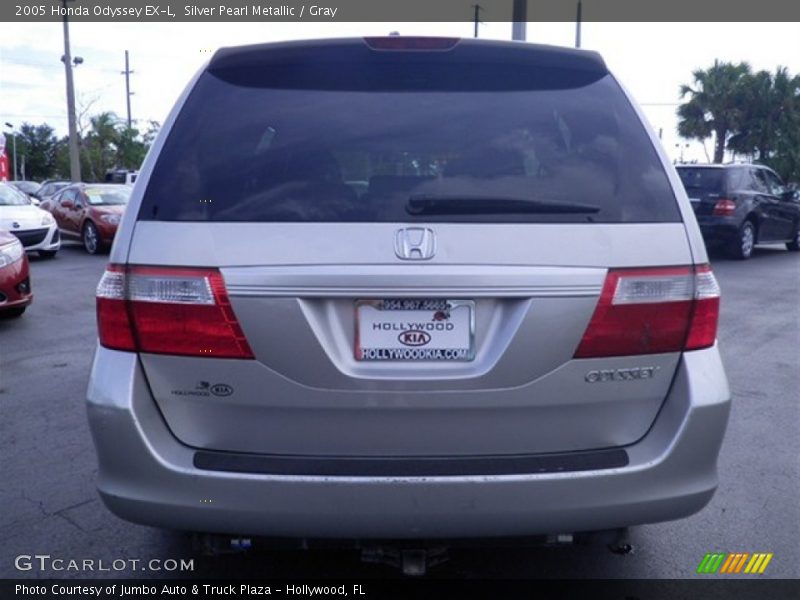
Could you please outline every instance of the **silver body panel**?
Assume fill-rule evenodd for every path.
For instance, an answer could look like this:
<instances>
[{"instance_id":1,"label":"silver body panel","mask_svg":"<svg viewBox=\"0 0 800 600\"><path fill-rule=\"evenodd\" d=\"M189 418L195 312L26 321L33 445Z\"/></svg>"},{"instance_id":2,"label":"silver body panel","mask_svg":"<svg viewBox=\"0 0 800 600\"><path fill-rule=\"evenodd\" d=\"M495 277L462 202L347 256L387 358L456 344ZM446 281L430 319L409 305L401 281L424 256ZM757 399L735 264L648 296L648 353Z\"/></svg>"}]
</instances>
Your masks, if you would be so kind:
<instances>
[{"instance_id":1,"label":"silver body panel","mask_svg":"<svg viewBox=\"0 0 800 600\"><path fill-rule=\"evenodd\" d=\"M655 424L645 437L627 448L631 463L626 467L574 473L461 477L373 477L281 476L201 471L192 466L194 451L174 439L153 401L136 355L99 348L88 393L88 414L99 459L98 487L105 504L118 516L132 521L174 529L275 536L323 538L414 538L508 536L602 529L685 517L701 509L710 499L717 485L716 460L730 409L729 394L717 347L683 354L674 383ZM297 430L296 437L307 440L305 433Z\"/></svg>"},{"instance_id":2,"label":"silver body panel","mask_svg":"<svg viewBox=\"0 0 800 600\"><path fill-rule=\"evenodd\" d=\"M177 438L194 447L218 450L310 455L333 454L377 456L534 453L581 450L626 445L642 437L652 423L669 388L679 355L571 361L596 304L608 266L691 264L683 224L571 225L533 224L522 225L434 224L438 245L437 256L421 265L400 261L393 252L394 224L216 224L139 222L128 261L133 264L220 266L236 313L257 361L237 361L145 355L141 359L157 404ZM355 304L359 299L397 297L464 298L476 301L475 359L468 362L359 362L354 359ZM583 377L590 369L658 366L653 379L588 384ZM235 393L224 398L190 395L200 380L230 385Z\"/></svg>"}]
</instances>

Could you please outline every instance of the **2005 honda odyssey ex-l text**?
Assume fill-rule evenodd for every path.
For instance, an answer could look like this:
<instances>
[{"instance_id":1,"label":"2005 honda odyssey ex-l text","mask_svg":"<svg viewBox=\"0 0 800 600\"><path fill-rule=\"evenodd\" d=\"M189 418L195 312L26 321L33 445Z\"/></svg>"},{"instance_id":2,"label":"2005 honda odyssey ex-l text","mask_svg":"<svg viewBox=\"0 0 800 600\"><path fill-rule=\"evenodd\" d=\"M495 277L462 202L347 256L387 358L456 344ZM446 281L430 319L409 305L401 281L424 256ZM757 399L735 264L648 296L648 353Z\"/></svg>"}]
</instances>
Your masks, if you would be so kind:
<instances>
[{"instance_id":1,"label":"2005 honda odyssey ex-l text","mask_svg":"<svg viewBox=\"0 0 800 600\"><path fill-rule=\"evenodd\" d=\"M99 459L99 492L113 513L135 522L188 531L315 539L450 539L597 531L685 517L707 505L717 485L716 462L729 414L730 395L716 340L720 294L688 199L677 175L633 102L596 53L527 44L450 39L390 37L273 44L221 49L187 86L145 161L97 292L99 342L88 392L89 419Z\"/></svg>"}]
</instances>

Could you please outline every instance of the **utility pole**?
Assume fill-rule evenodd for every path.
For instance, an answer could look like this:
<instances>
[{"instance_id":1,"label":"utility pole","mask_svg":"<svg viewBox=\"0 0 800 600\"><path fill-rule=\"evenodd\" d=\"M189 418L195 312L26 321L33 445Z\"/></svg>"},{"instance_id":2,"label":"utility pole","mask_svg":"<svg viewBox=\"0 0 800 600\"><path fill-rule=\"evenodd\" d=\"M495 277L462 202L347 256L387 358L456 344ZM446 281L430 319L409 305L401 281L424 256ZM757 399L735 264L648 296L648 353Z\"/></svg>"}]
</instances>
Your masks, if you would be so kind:
<instances>
[{"instance_id":1,"label":"utility pole","mask_svg":"<svg viewBox=\"0 0 800 600\"><path fill-rule=\"evenodd\" d=\"M581 35L582 13L582 1L578 0L577 6L576 23L576 35L575 48L581 48Z\"/></svg>"},{"instance_id":2,"label":"utility pole","mask_svg":"<svg viewBox=\"0 0 800 600\"><path fill-rule=\"evenodd\" d=\"M11 129L12 136L13 168L13 177L14 181L19 180L17 165L16 139L17 132L12 124L6 121L5 126Z\"/></svg>"},{"instance_id":3,"label":"utility pole","mask_svg":"<svg viewBox=\"0 0 800 600\"><path fill-rule=\"evenodd\" d=\"M512 39L515 40L526 41L527 0L513 0L512 21L513 21L512 30Z\"/></svg>"},{"instance_id":4,"label":"utility pole","mask_svg":"<svg viewBox=\"0 0 800 600\"><path fill-rule=\"evenodd\" d=\"M64 39L64 55L63 60L65 67L68 117L69 137L70 172L72 182L81 182L81 176L79 150L75 108L74 87L72 68L72 60L70 50L69 32L67 12L67 0L62 0L64 11L63 25Z\"/></svg>"},{"instance_id":5,"label":"utility pole","mask_svg":"<svg viewBox=\"0 0 800 600\"><path fill-rule=\"evenodd\" d=\"M132 128L131 108L130 99L132 92L130 92L129 75L135 72L129 69L129 54L128 50L125 50L125 71L120 73L125 75L126 92L127 112L127 123L128 129Z\"/></svg>"},{"instance_id":6,"label":"utility pole","mask_svg":"<svg viewBox=\"0 0 800 600\"><path fill-rule=\"evenodd\" d=\"M14 179L15 181L20 179L19 178L17 164L16 138L16 132L14 130L12 140L13 161Z\"/></svg>"},{"instance_id":7,"label":"utility pole","mask_svg":"<svg viewBox=\"0 0 800 600\"><path fill-rule=\"evenodd\" d=\"M473 5L474 11L474 38L478 38L478 29L480 22L479 13L482 8L479 4Z\"/></svg>"}]
</instances>

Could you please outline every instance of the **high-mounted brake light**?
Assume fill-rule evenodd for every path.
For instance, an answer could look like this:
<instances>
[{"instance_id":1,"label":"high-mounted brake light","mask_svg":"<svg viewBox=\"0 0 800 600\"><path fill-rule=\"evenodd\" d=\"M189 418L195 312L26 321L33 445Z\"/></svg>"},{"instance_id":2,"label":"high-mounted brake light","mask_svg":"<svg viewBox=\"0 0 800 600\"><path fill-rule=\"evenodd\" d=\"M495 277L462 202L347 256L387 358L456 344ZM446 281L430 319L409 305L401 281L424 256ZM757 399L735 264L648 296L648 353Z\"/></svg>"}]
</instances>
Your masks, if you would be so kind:
<instances>
[{"instance_id":1,"label":"high-mounted brake light","mask_svg":"<svg viewBox=\"0 0 800 600\"><path fill-rule=\"evenodd\" d=\"M736 207L736 203L729 199L719 199L715 204L713 208L713 216L731 216L735 213Z\"/></svg>"},{"instance_id":2,"label":"high-mounted brake light","mask_svg":"<svg viewBox=\"0 0 800 600\"><path fill-rule=\"evenodd\" d=\"M613 269L608 272L596 309L575 354L575 358L589 358L674 352L709 347L715 343L719 310L719 287L708 265L697 267L677 267L642 269Z\"/></svg>"},{"instance_id":3,"label":"high-mounted brake light","mask_svg":"<svg viewBox=\"0 0 800 600\"><path fill-rule=\"evenodd\" d=\"M109 265L97 288L97 312L100 343L108 348L149 353L226 358L253 358L253 354L231 306L220 272L216 269L173 268Z\"/></svg>"},{"instance_id":4,"label":"high-mounted brake light","mask_svg":"<svg viewBox=\"0 0 800 600\"><path fill-rule=\"evenodd\" d=\"M390 36L386 37L367 37L363 38L368 47L374 50L392 50L407 51L411 50L424 51L437 51L449 50L456 46L459 42L461 38L439 37L415 37Z\"/></svg>"}]
</instances>

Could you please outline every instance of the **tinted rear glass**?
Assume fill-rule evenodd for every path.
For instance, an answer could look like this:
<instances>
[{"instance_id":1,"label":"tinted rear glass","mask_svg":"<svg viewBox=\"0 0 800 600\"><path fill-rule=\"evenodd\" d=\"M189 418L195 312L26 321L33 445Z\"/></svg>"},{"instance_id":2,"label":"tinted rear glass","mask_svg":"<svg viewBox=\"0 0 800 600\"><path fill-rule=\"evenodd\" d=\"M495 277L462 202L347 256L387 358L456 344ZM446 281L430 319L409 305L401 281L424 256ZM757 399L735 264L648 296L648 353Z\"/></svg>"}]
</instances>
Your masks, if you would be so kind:
<instances>
[{"instance_id":1,"label":"tinted rear glass","mask_svg":"<svg viewBox=\"0 0 800 600\"><path fill-rule=\"evenodd\" d=\"M718 194L723 192L726 180L726 170L721 168L683 167L679 167L677 170L689 197L705 194Z\"/></svg>"},{"instance_id":2,"label":"tinted rear glass","mask_svg":"<svg viewBox=\"0 0 800 600\"><path fill-rule=\"evenodd\" d=\"M203 74L188 98L167 139L146 190L139 218L147 220L207 221L376 222L442 221L455 222L659 222L680 220L675 198L650 140L616 82L609 76L548 69L538 81L532 72L521 78L498 71L494 78L469 76L469 65L448 64L440 67L445 86L436 86L436 72L395 65L383 75L379 65L364 66L364 77L350 80L370 83L343 90L342 80L332 89L317 89L290 69L268 78L261 73ZM538 82L534 89L519 89L522 80ZM463 73L464 88L459 88L458 72Z\"/></svg>"}]
</instances>

